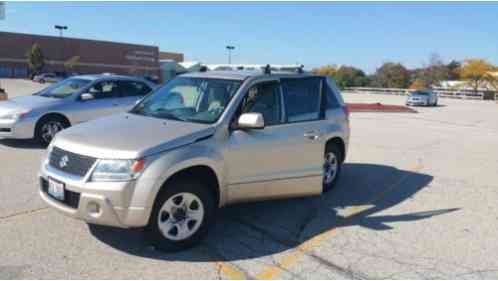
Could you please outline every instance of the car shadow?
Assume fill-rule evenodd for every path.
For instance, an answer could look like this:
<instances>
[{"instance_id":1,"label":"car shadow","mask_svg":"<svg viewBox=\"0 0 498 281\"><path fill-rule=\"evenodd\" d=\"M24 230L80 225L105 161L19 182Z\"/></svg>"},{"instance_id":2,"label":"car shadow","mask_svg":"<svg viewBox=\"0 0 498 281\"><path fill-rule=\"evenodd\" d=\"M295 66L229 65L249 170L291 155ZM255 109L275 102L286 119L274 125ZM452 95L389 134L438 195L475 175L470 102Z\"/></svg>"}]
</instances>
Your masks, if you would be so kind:
<instances>
[{"instance_id":1,"label":"car shadow","mask_svg":"<svg viewBox=\"0 0 498 281\"><path fill-rule=\"evenodd\" d=\"M114 248L132 255L155 259L174 261L193 261L197 262L216 261L230 261L254 258L276 254L298 246L311 239L330 230L350 226L361 226L377 232L403 226L395 223L422 220L452 212L459 209L421 210L417 212L394 215L377 215L377 214L410 198L432 181L433 177L425 174L397 169L394 167L381 165L348 163L343 166L343 172L336 188L330 192L320 196L234 205L220 210L216 224L210 231L209 235L199 246L178 253L164 253L157 251L147 243L140 229L126 230L102 226L89 225L90 233L99 240Z\"/></svg>"},{"instance_id":2,"label":"car shadow","mask_svg":"<svg viewBox=\"0 0 498 281\"><path fill-rule=\"evenodd\" d=\"M0 145L2 145L13 148L24 149L45 149L45 147L44 147L35 140L33 139L20 140L18 139L0 139Z\"/></svg>"}]
</instances>

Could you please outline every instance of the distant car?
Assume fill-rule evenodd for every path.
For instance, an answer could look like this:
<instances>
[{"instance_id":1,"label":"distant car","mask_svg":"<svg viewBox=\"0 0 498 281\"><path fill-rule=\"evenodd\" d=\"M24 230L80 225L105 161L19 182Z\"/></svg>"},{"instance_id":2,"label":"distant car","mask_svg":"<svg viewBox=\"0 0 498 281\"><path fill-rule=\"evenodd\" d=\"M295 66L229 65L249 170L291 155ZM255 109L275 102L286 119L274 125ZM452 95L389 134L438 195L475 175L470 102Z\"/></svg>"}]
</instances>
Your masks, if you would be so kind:
<instances>
[{"instance_id":1,"label":"distant car","mask_svg":"<svg viewBox=\"0 0 498 281\"><path fill-rule=\"evenodd\" d=\"M64 79L64 77L56 75L57 74L51 73L42 73L44 74L35 75L33 79L33 81L38 82L43 84L44 83L48 82L53 83L58 82Z\"/></svg>"},{"instance_id":2,"label":"distant car","mask_svg":"<svg viewBox=\"0 0 498 281\"><path fill-rule=\"evenodd\" d=\"M431 91L415 91L411 93L410 93L407 99L406 104L407 106L414 105L435 106L437 106L438 100L437 94Z\"/></svg>"},{"instance_id":3,"label":"distant car","mask_svg":"<svg viewBox=\"0 0 498 281\"><path fill-rule=\"evenodd\" d=\"M125 76L109 75L84 75L69 78L48 87L40 92L33 95L16 97L9 100L0 102L0 138L27 139L34 138L43 145L48 145L56 134L69 126L114 113L128 111L143 97L157 86L152 83L143 79Z\"/></svg>"}]
</instances>

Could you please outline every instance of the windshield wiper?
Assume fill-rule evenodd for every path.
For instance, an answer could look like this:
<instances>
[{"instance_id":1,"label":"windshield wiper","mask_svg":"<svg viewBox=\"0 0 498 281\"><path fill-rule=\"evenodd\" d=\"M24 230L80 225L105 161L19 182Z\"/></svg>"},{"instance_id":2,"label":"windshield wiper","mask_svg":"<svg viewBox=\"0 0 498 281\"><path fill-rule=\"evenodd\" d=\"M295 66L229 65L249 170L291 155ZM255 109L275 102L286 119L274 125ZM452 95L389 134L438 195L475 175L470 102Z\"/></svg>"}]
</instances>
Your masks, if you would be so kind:
<instances>
[{"instance_id":1,"label":"windshield wiper","mask_svg":"<svg viewBox=\"0 0 498 281\"><path fill-rule=\"evenodd\" d=\"M169 119L179 121L186 121L186 120L178 116L168 112L158 112L156 113L150 113L150 115L156 117L165 119Z\"/></svg>"}]
</instances>

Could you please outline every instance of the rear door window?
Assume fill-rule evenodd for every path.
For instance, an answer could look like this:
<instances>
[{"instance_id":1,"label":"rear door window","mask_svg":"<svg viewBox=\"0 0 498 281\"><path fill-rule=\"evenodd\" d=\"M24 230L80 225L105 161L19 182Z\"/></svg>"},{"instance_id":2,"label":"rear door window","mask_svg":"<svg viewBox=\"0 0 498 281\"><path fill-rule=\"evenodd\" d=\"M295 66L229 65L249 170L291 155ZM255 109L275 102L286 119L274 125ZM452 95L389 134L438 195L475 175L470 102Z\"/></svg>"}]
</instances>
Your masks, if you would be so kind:
<instances>
[{"instance_id":1,"label":"rear door window","mask_svg":"<svg viewBox=\"0 0 498 281\"><path fill-rule=\"evenodd\" d=\"M318 77L308 77L310 78L281 79L287 122L291 123L296 122L301 122L317 120L320 118L321 106L321 91L322 79Z\"/></svg>"},{"instance_id":2,"label":"rear door window","mask_svg":"<svg viewBox=\"0 0 498 281\"><path fill-rule=\"evenodd\" d=\"M152 90L149 86L142 82L132 81L119 81L121 94L123 97L127 97L144 96Z\"/></svg>"}]
</instances>

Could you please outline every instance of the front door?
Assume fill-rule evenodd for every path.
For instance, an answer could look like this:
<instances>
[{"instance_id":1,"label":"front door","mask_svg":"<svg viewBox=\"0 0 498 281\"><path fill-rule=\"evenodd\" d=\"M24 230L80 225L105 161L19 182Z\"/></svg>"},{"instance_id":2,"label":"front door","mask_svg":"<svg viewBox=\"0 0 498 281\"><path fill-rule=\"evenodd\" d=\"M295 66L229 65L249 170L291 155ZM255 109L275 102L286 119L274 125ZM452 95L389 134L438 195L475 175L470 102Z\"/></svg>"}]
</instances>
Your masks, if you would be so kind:
<instances>
[{"instance_id":1,"label":"front door","mask_svg":"<svg viewBox=\"0 0 498 281\"><path fill-rule=\"evenodd\" d=\"M259 83L250 88L237 115L248 112L257 112L263 115L265 122L265 128L258 130L236 130L232 131L228 141L225 153L228 175L228 194L230 202L288 197L316 194L320 193L322 189L322 167L323 149L320 143L320 101L319 86L315 97L311 96L308 91L301 89L294 90L295 84L289 85L287 81L283 81L282 86L278 81ZM296 116L294 106L305 107L304 116ZM299 122L293 120L301 117ZM309 102L308 106L302 102Z\"/></svg>"},{"instance_id":2,"label":"front door","mask_svg":"<svg viewBox=\"0 0 498 281\"><path fill-rule=\"evenodd\" d=\"M124 111L121 104L120 94L117 81L102 81L96 83L87 90L88 93L93 95L95 99L85 100L78 99L71 110L74 117L72 123L76 124L119 112Z\"/></svg>"}]
</instances>

